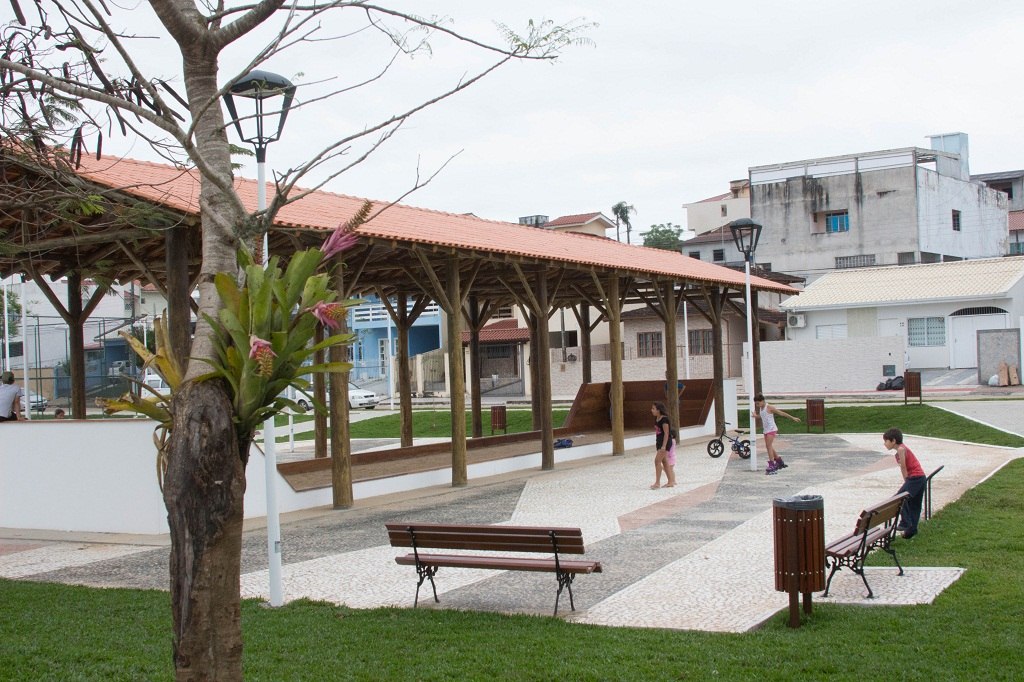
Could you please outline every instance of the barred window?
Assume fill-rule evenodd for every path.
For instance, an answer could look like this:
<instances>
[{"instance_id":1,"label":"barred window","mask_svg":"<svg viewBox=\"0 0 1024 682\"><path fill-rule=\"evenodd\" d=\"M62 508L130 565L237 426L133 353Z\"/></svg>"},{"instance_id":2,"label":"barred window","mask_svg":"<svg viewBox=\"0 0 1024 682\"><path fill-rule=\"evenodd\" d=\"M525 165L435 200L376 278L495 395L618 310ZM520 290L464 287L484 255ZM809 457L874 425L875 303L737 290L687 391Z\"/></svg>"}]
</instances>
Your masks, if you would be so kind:
<instances>
[{"instance_id":1,"label":"barred window","mask_svg":"<svg viewBox=\"0 0 1024 682\"><path fill-rule=\"evenodd\" d=\"M935 346L944 346L946 342L945 337L945 321L943 317L927 317L923 318L908 318L908 342L910 346L918 347Z\"/></svg>"},{"instance_id":2,"label":"barred window","mask_svg":"<svg viewBox=\"0 0 1024 682\"><path fill-rule=\"evenodd\" d=\"M663 355L662 332L639 332L637 335L637 357L660 357Z\"/></svg>"},{"instance_id":3,"label":"barred window","mask_svg":"<svg viewBox=\"0 0 1024 682\"><path fill-rule=\"evenodd\" d=\"M696 330L689 330L688 335L689 355L708 355L713 353L713 331L709 329L700 329Z\"/></svg>"},{"instance_id":4,"label":"barred window","mask_svg":"<svg viewBox=\"0 0 1024 682\"><path fill-rule=\"evenodd\" d=\"M874 254L860 254L862 255L838 257L835 258L835 268L840 269L864 267L874 266L876 263L876 258Z\"/></svg>"}]
</instances>

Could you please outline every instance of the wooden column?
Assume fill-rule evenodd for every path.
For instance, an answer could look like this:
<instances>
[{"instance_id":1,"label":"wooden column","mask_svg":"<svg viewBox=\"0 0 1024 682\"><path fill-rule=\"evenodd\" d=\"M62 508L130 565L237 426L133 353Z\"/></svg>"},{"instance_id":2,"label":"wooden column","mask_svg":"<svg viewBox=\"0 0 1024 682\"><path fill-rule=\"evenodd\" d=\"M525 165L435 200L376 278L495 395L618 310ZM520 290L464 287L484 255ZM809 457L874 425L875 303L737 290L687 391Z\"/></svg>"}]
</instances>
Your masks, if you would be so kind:
<instances>
[{"instance_id":1,"label":"wooden column","mask_svg":"<svg viewBox=\"0 0 1024 682\"><path fill-rule=\"evenodd\" d=\"M333 372L329 374L330 410L330 446L332 461L332 502L335 509L351 507L354 501L351 461L351 448L348 397L349 372ZM332 282L341 299L347 298L344 280L344 267L340 254L335 259L331 272ZM329 349L330 362L344 362L348 360L346 347L335 345ZM336 333L348 333L346 315Z\"/></svg>"},{"instance_id":2,"label":"wooden column","mask_svg":"<svg viewBox=\"0 0 1024 682\"><path fill-rule=\"evenodd\" d=\"M540 268L536 275L535 290L538 326L537 330L538 344L537 372L538 376L539 402L542 461L542 470L551 470L555 467L553 441L552 404L549 319L550 302L548 293L547 270L546 264Z\"/></svg>"},{"instance_id":3,"label":"wooden column","mask_svg":"<svg viewBox=\"0 0 1024 682\"><path fill-rule=\"evenodd\" d=\"M462 328L461 302L462 298L461 280L458 257L454 255L448 257L446 271L446 302L449 364L451 394L450 398L452 430L452 487L464 486L468 483L465 407L465 384L463 351L461 338Z\"/></svg>"},{"instance_id":4,"label":"wooden column","mask_svg":"<svg viewBox=\"0 0 1024 682\"><path fill-rule=\"evenodd\" d=\"M677 338L677 312L680 299L674 281L660 285L660 298L664 316L664 339L666 366L666 405L674 427L679 429L679 408Z\"/></svg>"},{"instance_id":5,"label":"wooden column","mask_svg":"<svg viewBox=\"0 0 1024 682\"><path fill-rule=\"evenodd\" d=\"M472 438L482 437L483 433L481 406L482 402L480 384L481 380L480 337L480 307L476 296L470 295L468 303L468 313L470 333L469 354L470 369L471 421Z\"/></svg>"},{"instance_id":6,"label":"wooden column","mask_svg":"<svg viewBox=\"0 0 1024 682\"><path fill-rule=\"evenodd\" d=\"M175 226L166 230L164 239L166 247L165 262L166 268L167 326L171 355L180 365L178 370L183 370L190 353L191 339L191 309L188 235L186 226Z\"/></svg>"},{"instance_id":7,"label":"wooden column","mask_svg":"<svg viewBox=\"0 0 1024 682\"><path fill-rule=\"evenodd\" d=\"M530 333L530 345L529 374L531 405L531 426L534 431L540 430L540 397L538 363L539 346L538 331L539 323L535 313L531 312L525 317Z\"/></svg>"},{"instance_id":8,"label":"wooden column","mask_svg":"<svg viewBox=\"0 0 1024 682\"><path fill-rule=\"evenodd\" d=\"M722 287L704 288L705 301L708 309L705 314L712 326L713 342L713 363L715 402L715 418L717 431L721 432L724 428L725 417L724 396L724 370L723 353L722 312L729 292Z\"/></svg>"},{"instance_id":9,"label":"wooden column","mask_svg":"<svg viewBox=\"0 0 1024 682\"><path fill-rule=\"evenodd\" d=\"M30 275L46 298L68 326L69 330L69 361L71 393L70 400L71 416L75 419L86 419L84 337L84 323L95 309L109 290L108 285L98 285L87 303L83 305L81 272L71 271L68 276L67 289L67 307L57 296L43 278L30 264L28 268Z\"/></svg>"},{"instance_id":10,"label":"wooden column","mask_svg":"<svg viewBox=\"0 0 1024 682\"><path fill-rule=\"evenodd\" d=\"M590 318L590 306L586 303L581 303L577 315L577 319L580 330L580 359L582 371L582 383L587 384L592 383L592 352Z\"/></svg>"},{"instance_id":11,"label":"wooden column","mask_svg":"<svg viewBox=\"0 0 1024 682\"><path fill-rule=\"evenodd\" d=\"M618 276L614 275L610 278L605 303L605 308L609 326L611 383L610 390L612 441L612 455L621 455L625 454L623 400L622 347L621 312L620 285Z\"/></svg>"},{"instance_id":12,"label":"wooden column","mask_svg":"<svg viewBox=\"0 0 1024 682\"><path fill-rule=\"evenodd\" d=\"M69 365L71 380L71 388L70 405L72 419L86 419L85 377L84 338L82 307L81 274L75 270L68 274L67 285L67 318L69 330Z\"/></svg>"},{"instance_id":13,"label":"wooden column","mask_svg":"<svg viewBox=\"0 0 1024 682\"><path fill-rule=\"evenodd\" d=\"M397 311L398 317L396 321L397 333L398 355L399 401L400 411L400 442L402 447L409 447L413 445L412 400L409 343L409 336L410 326L416 319L409 320L407 294L402 292L397 295Z\"/></svg>"}]
</instances>

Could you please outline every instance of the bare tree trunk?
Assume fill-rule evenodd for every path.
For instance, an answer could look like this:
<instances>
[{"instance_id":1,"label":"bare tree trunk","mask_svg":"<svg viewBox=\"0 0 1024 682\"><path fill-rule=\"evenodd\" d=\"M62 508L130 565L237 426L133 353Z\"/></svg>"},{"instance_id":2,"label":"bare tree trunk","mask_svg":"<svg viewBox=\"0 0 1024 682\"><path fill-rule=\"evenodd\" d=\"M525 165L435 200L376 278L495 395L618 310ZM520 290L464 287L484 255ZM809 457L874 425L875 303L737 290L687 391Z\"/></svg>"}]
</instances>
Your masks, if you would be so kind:
<instances>
[{"instance_id":1,"label":"bare tree trunk","mask_svg":"<svg viewBox=\"0 0 1024 682\"><path fill-rule=\"evenodd\" d=\"M209 680L226 681L241 680L240 567L245 471L250 439L239 440L232 421L233 408L221 383L213 381L189 382L173 395L174 437L170 440L164 494L171 534L171 585L173 628L173 653L177 681Z\"/></svg>"}]
</instances>

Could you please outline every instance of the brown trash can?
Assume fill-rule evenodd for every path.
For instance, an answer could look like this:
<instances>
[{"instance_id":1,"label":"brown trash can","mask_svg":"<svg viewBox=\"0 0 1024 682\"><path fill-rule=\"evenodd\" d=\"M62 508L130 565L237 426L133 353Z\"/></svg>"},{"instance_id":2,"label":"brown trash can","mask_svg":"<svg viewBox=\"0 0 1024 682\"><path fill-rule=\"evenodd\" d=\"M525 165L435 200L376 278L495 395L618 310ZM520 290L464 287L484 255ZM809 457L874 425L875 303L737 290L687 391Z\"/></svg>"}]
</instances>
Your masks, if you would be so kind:
<instances>
[{"instance_id":1,"label":"brown trash can","mask_svg":"<svg viewBox=\"0 0 1024 682\"><path fill-rule=\"evenodd\" d=\"M823 498L818 495L800 495L787 498L775 498L773 502L774 551L775 563L775 590L790 594L790 627L799 627L799 614L797 608L797 594L803 594L804 613L811 613L811 593L825 589L825 552Z\"/></svg>"},{"instance_id":2,"label":"brown trash can","mask_svg":"<svg viewBox=\"0 0 1024 682\"><path fill-rule=\"evenodd\" d=\"M492 405L490 413L491 419L491 435L493 435L498 428L507 434L507 411L505 405Z\"/></svg>"},{"instance_id":3,"label":"brown trash can","mask_svg":"<svg viewBox=\"0 0 1024 682\"><path fill-rule=\"evenodd\" d=\"M916 371L905 371L904 376L904 392L905 404L914 398L917 398L919 404L923 404L923 399L921 381L921 373Z\"/></svg>"},{"instance_id":4,"label":"brown trash can","mask_svg":"<svg viewBox=\"0 0 1024 682\"><path fill-rule=\"evenodd\" d=\"M808 398L806 401L806 426L808 433L814 427L820 427L823 434L825 431L825 402L824 398Z\"/></svg>"}]
</instances>

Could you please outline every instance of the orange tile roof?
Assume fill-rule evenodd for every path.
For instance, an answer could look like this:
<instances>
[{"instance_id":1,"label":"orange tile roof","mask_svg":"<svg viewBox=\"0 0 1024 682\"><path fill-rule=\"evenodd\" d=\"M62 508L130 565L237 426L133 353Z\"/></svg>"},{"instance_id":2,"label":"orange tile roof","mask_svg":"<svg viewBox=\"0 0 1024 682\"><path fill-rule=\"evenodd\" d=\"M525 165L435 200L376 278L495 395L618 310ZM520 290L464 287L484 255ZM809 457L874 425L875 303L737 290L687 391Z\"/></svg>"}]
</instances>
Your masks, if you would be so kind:
<instances>
[{"instance_id":1,"label":"orange tile roof","mask_svg":"<svg viewBox=\"0 0 1024 682\"><path fill-rule=\"evenodd\" d=\"M1008 211L1008 228L1010 232L1024 230L1024 210L1020 210L1016 211Z\"/></svg>"},{"instance_id":2,"label":"orange tile roof","mask_svg":"<svg viewBox=\"0 0 1024 682\"><path fill-rule=\"evenodd\" d=\"M616 270L638 276L665 276L677 279L720 284L734 288L744 286L744 274L670 251L587 237L583 235L478 218L471 215L448 213L395 203L358 229L358 235L388 241L398 241ZM83 158L80 174L91 181L185 213L199 215L198 171L124 158L106 157L100 160ZM364 202L362 198L317 190L282 208L276 216L275 227L330 231L355 214ZM255 211L257 205L256 180L235 177L234 186L247 209ZM753 287L796 294L796 289L752 276ZM375 202L374 211L386 206L386 202ZM273 196L274 187L268 182L267 196Z\"/></svg>"},{"instance_id":3,"label":"orange tile roof","mask_svg":"<svg viewBox=\"0 0 1024 682\"><path fill-rule=\"evenodd\" d=\"M595 213L578 214L562 216L545 223L544 227L556 227L572 225L582 225L592 221L602 216L601 212L593 212Z\"/></svg>"},{"instance_id":4,"label":"orange tile roof","mask_svg":"<svg viewBox=\"0 0 1024 682\"><path fill-rule=\"evenodd\" d=\"M484 327L480 332L480 342L485 344L490 343L529 342L530 336L529 329L517 326L518 322L514 320L501 321ZM469 343L471 336L469 331L463 331L461 335L463 344Z\"/></svg>"}]
</instances>

